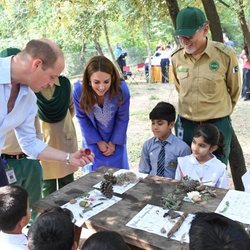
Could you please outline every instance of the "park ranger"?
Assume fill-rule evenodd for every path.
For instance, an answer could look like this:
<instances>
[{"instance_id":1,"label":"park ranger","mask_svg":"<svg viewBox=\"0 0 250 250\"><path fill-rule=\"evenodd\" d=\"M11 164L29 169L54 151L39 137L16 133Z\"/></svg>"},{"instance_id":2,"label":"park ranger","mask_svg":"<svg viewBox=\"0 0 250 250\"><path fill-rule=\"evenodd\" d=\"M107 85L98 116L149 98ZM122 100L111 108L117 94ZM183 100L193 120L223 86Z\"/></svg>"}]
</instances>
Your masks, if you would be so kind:
<instances>
[{"instance_id":1,"label":"park ranger","mask_svg":"<svg viewBox=\"0 0 250 250\"><path fill-rule=\"evenodd\" d=\"M175 34L178 38L181 46L172 55L172 66L174 82L179 95L178 106L178 111L179 115L177 120L176 127L177 136L183 139L187 144L191 145L193 131L200 123L212 123L217 126L225 137L224 142L225 144L224 157L220 159L227 165L230 150L230 146L232 134L232 129L230 115L232 113L240 94L240 77L237 58L234 50L219 42L209 41L207 37L209 26L204 14L199 8L187 7L178 13L176 21L176 29Z\"/></svg>"}]
</instances>

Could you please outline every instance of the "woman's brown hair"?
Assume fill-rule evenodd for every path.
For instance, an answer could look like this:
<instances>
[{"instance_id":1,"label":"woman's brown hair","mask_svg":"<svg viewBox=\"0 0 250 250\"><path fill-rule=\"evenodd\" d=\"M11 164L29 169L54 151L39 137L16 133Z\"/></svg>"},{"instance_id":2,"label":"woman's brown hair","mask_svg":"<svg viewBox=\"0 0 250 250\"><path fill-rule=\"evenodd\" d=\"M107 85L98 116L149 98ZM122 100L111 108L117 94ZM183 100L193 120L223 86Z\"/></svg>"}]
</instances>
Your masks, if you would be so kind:
<instances>
[{"instance_id":1,"label":"woman's brown hair","mask_svg":"<svg viewBox=\"0 0 250 250\"><path fill-rule=\"evenodd\" d=\"M96 97L91 85L90 80L91 75L96 72L104 72L111 75L111 85L109 91L109 98L112 99L115 95L119 96L120 102L122 98L120 95L120 84L121 78L118 71L114 65L109 59L104 56L93 56L87 64L84 71L83 80L82 85L83 83L83 90L81 94L80 101L80 106L84 111L88 113L92 111L93 107L97 102Z\"/></svg>"}]
</instances>

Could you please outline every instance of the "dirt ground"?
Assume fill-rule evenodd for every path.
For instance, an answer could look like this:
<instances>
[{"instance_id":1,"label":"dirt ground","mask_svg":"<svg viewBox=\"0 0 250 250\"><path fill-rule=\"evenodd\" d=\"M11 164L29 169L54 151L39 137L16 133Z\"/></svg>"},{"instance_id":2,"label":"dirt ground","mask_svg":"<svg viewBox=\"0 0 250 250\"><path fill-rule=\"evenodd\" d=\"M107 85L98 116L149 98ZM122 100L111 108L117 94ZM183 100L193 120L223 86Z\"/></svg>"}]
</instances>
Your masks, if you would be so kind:
<instances>
[{"instance_id":1,"label":"dirt ground","mask_svg":"<svg viewBox=\"0 0 250 250\"><path fill-rule=\"evenodd\" d=\"M159 101L164 101L169 102L176 106L178 96L173 85L171 84L138 84L130 83L129 86L131 94L130 115L130 120L127 135L127 147L129 160L131 169L137 170L139 162L141 149L144 141L152 136L150 122L148 118L148 114ZM246 165L250 170L250 124L249 120L250 106L250 101L239 100L231 117L236 134L241 145L245 156ZM81 134L78 125L76 121L77 132L80 145Z\"/></svg>"}]
</instances>

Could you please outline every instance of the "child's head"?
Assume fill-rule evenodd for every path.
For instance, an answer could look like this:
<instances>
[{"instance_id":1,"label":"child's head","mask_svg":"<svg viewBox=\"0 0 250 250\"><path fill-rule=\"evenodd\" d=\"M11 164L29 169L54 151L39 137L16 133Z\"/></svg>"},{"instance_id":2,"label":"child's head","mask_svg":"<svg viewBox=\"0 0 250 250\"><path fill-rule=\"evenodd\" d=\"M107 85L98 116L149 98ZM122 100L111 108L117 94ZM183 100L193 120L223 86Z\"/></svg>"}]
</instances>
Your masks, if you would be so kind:
<instances>
[{"instance_id":1,"label":"child's head","mask_svg":"<svg viewBox=\"0 0 250 250\"><path fill-rule=\"evenodd\" d=\"M44 250L42 249L51 250L60 250L62 249L67 250L71 250L76 249L76 245L74 241L74 225L72 222L73 216L70 210L58 207L48 211L42 213L31 226L28 232L28 249L33 250Z\"/></svg>"},{"instance_id":2,"label":"child's head","mask_svg":"<svg viewBox=\"0 0 250 250\"><path fill-rule=\"evenodd\" d=\"M206 123L199 125L194 132L193 136L193 140L191 146L192 152L199 161L199 158L203 158L205 160L210 157L211 153L215 154L217 156L223 155L224 142L223 144L224 139L222 134L217 127L212 124Z\"/></svg>"},{"instance_id":3,"label":"child's head","mask_svg":"<svg viewBox=\"0 0 250 250\"><path fill-rule=\"evenodd\" d=\"M10 232L18 229L19 228L21 233L21 229L28 224L30 217L30 212L28 202L28 194L26 190L19 186L13 186L7 185L9 186L0 187L0 230L4 231L5 232Z\"/></svg>"},{"instance_id":4,"label":"child's head","mask_svg":"<svg viewBox=\"0 0 250 250\"><path fill-rule=\"evenodd\" d=\"M161 140L165 140L171 133L171 131L174 126L175 121L176 113L174 106L169 103L165 102L160 102L153 108L154 109L150 112L149 117L152 123L151 129L154 134L155 137Z\"/></svg>"},{"instance_id":5,"label":"child's head","mask_svg":"<svg viewBox=\"0 0 250 250\"><path fill-rule=\"evenodd\" d=\"M194 219L191 224L191 227L189 233L190 239L189 250L201 250L199 249L207 250L213 249L214 250L220 250L224 249L233 250L239 249L244 250L250 249L250 240L249 236L242 226L237 222L223 216L219 214L213 213L197 213Z\"/></svg>"},{"instance_id":6,"label":"child's head","mask_svg":"<svg viewBox=\"0 0 250 250\"><path fill-rule=\"evenodd\" d=\"M112 231L101 231L99 232L98 232L89 237L85 242L82 247L81 250L95 250L99 249L106 250L127 250L131 249L127 246L122 237L119 233Z\"/></svg>"}]
</instances>

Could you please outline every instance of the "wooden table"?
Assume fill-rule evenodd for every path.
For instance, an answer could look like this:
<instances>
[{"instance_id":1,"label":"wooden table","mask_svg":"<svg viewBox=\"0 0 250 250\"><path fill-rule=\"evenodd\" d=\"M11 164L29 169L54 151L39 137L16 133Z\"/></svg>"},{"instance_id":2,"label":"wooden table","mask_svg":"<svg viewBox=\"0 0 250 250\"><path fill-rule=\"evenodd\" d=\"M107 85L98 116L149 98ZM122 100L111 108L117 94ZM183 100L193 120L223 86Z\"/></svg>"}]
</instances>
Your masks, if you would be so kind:
<instances>
[{"instance_id":1,"label":"wooden table","mask_svg":"<svg viewBox=\"0 0 250 250\"><path fill-rule=\"evenodd\" d=\"M188 243L181 244L180 242L173 240L169 240L160 236L140 230L127 227L126 224L147 204L161 206L161 196L174 190L176 186L176 183L172 183L165 178L155 176L153 177L148 177L141 181L135 186L122 195L116 194L114 195L121 197L122 200L96 215L87 220L83 226L94 231L106 230L110 230L119 232L127 243L134 249L188 249ZM79 196L84 192L88 192L92 190L94 185L102 180L104 172L111 168L103 167L86 175L34 204L33 207L36 211L41 212L47 209L65 204L72 198ZM204 212L213 212L217 207L225 195L228 190L218 189L217 192L217 198L213 198L198 204L183 203L181 210L190 213L194 213L199 211ZM80 237L80 228L77 232L77 238Z\"/></svg>"}]
</instances>

